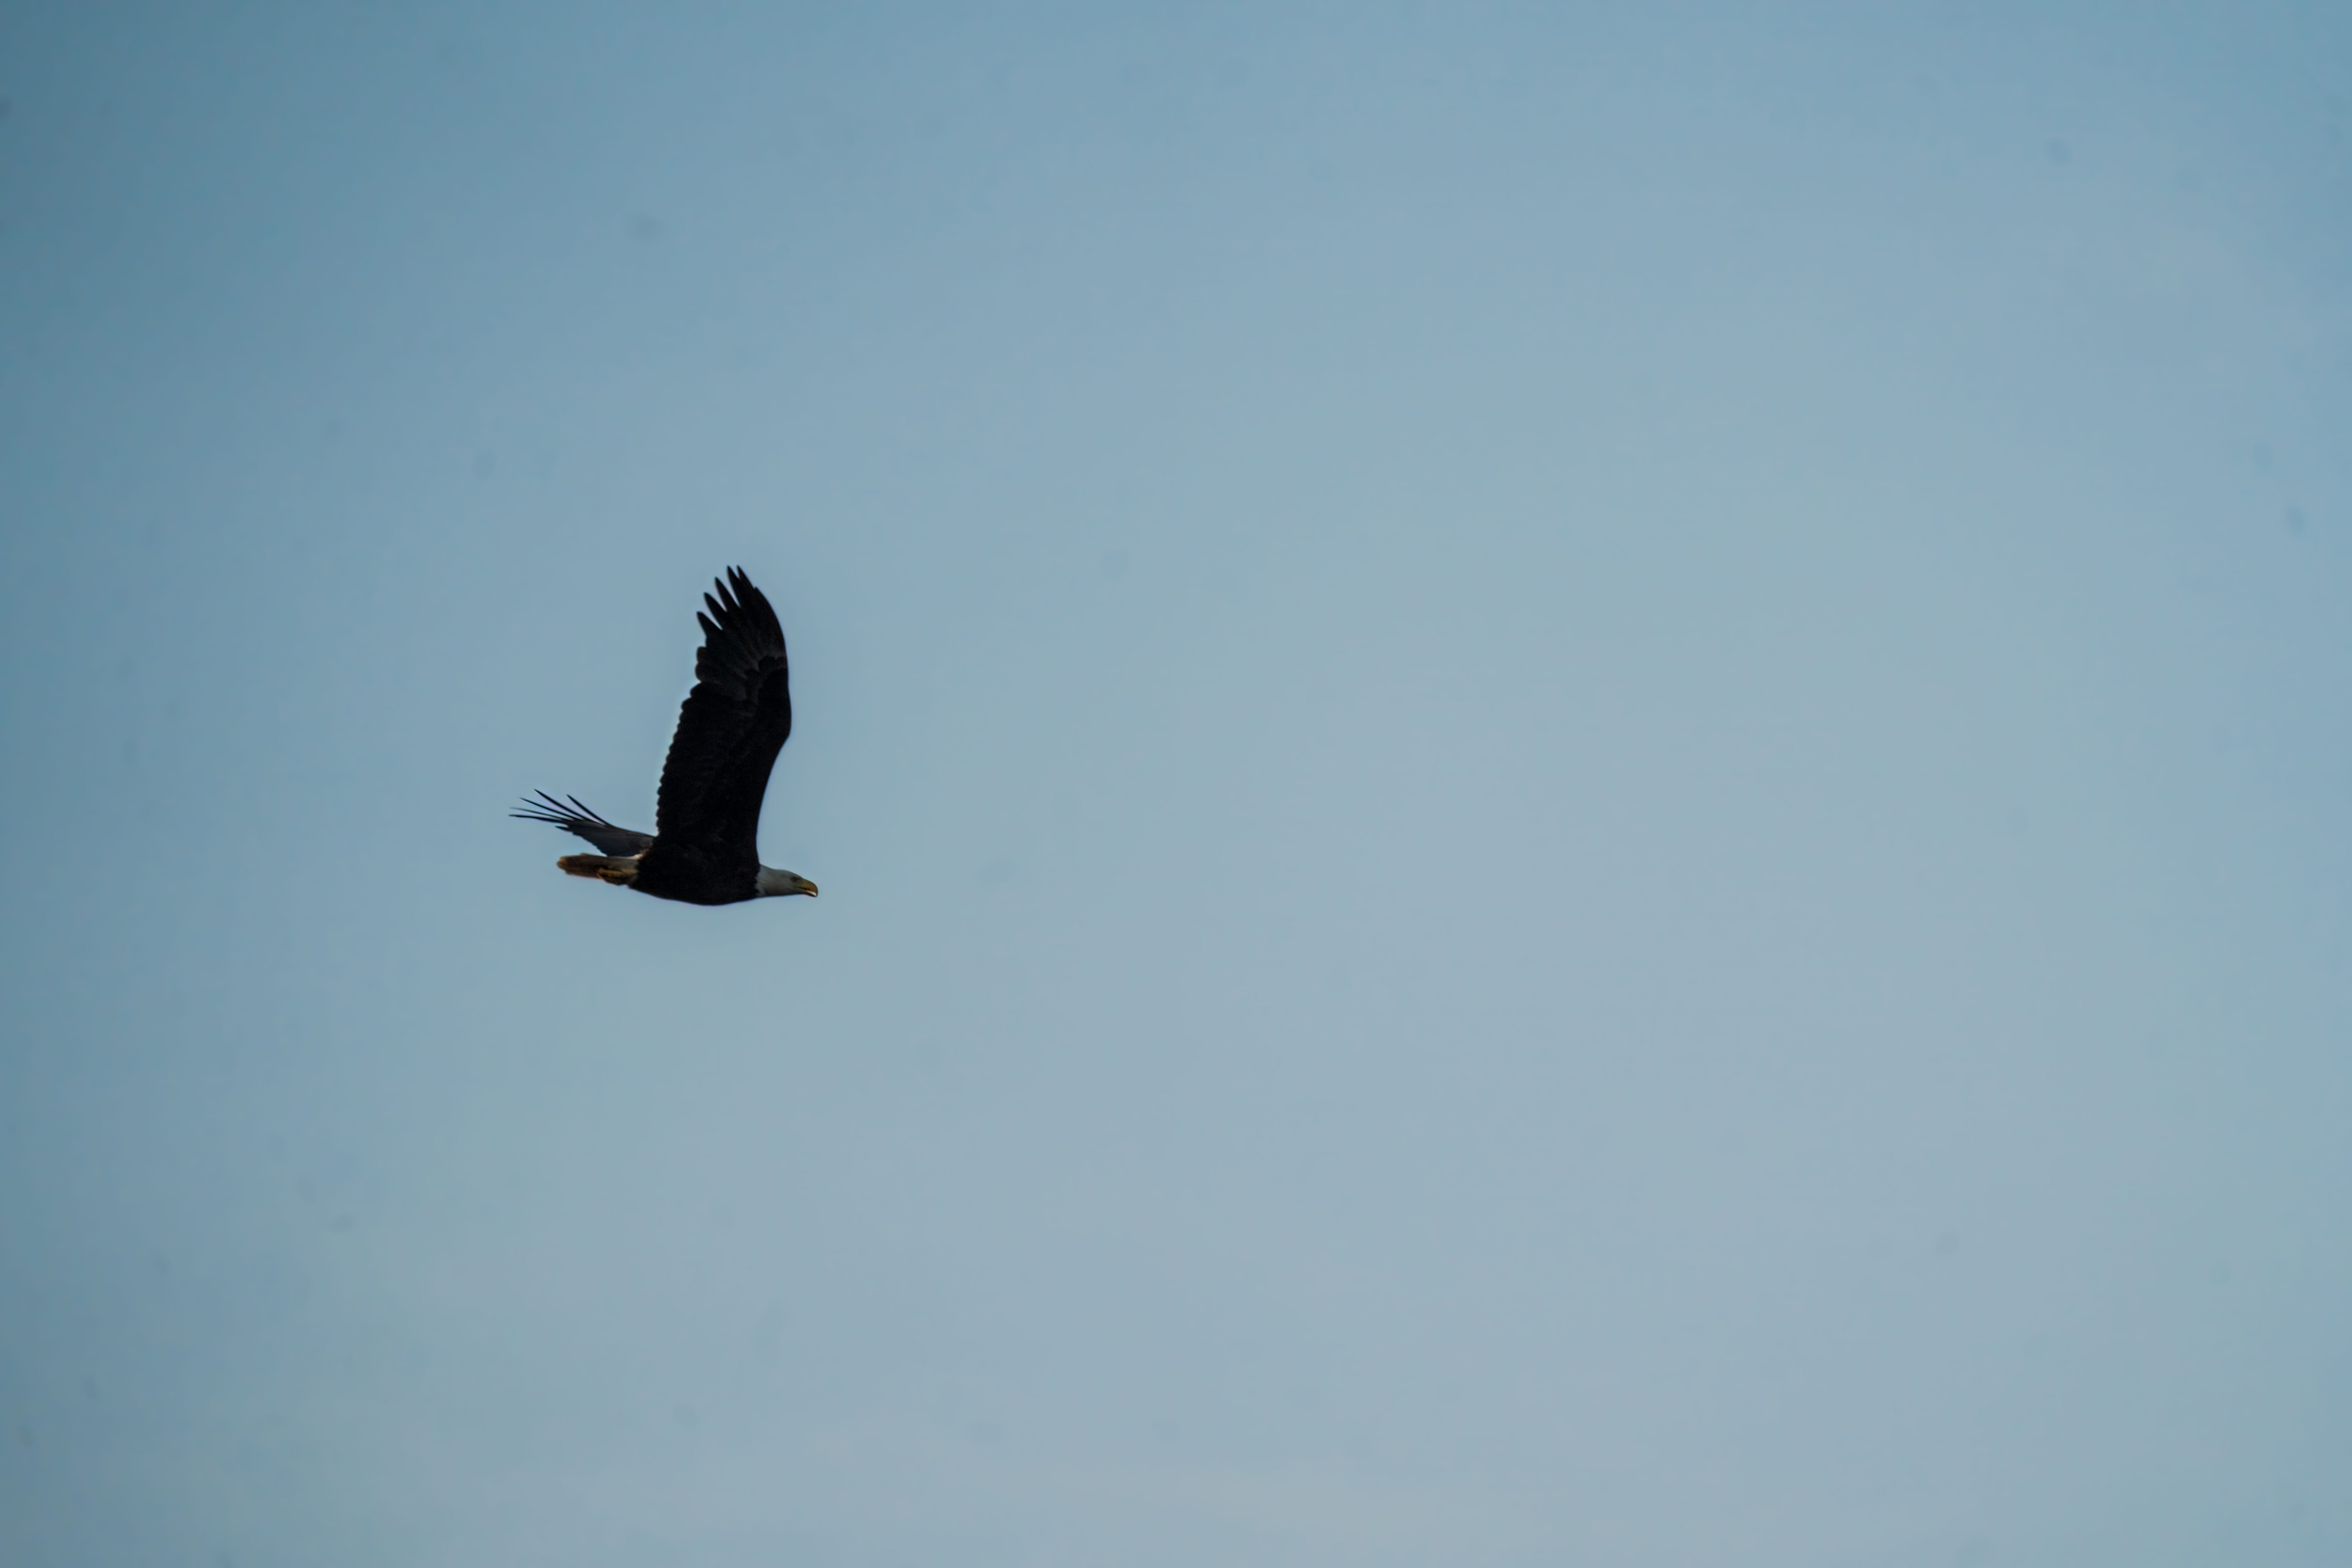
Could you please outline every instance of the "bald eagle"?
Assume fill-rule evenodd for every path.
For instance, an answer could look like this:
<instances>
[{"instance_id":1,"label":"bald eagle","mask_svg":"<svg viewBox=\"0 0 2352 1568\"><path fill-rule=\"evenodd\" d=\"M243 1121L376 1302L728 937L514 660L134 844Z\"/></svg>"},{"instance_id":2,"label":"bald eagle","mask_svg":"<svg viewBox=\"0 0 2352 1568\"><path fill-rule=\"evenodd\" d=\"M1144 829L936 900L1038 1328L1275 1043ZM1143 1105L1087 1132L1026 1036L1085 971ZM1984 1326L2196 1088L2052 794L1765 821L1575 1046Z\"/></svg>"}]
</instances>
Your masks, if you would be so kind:
<instances>
[{"instance_id":1,"label":"bald eagle","mask_svg":"<svg viewBox=\"0 0 2352 1568\"><path fill-rule=\"evenodd\" d=\"M513 817L554 824L591 842L601 852L563 856L556 863L567 873L631 887L656 897L709 905L734 904L765 896L818 894L816 884L793 872L765 867L757 859L757 831L767 779L793 726L785 643L778 618L767 599L740 569L730 568L697 616L705 636L696 662L696 684L683 703L657 791L656 833L648 835L612 824L572 797L562 801L540 790Z\"/></svg>"}]
</instances>

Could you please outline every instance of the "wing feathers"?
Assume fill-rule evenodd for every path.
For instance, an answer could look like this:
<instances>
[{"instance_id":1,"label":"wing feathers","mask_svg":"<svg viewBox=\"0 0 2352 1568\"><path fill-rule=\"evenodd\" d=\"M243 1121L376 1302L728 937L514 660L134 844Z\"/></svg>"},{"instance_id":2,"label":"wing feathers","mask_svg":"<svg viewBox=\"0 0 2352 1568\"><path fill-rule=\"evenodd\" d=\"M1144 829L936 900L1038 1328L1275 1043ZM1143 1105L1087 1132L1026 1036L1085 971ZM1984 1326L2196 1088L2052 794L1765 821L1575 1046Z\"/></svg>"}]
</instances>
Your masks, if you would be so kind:
<instances>
[{"instance_id":1,"label":"wing feathers","mask_svg":"<svg viewBox=\"0 0 2352 1568\"><path fill-rule=\"evenodd\" d=\"M705 637L696 659L697 684L685 700L662 776L657 805L657 834L698 841L713 852L756 857L756 831L768 776L791 728L788 666L782 630L771 603L740 570L730 568L696 615Z\"/></svg>"},{"instance_id":2,"label":"wing feathers","mask_svg":"<svg viewBox=\"0 0 2352 1568\"><path fill-rule=\"evenodd\" d=\"M642 853L653 841L652 836L618 827L601 817L573 797L567 797L568 805L543 791L535 791L536 799L525 798L522 810L509 814L518 819L551 823L585 839L607 856L626 857Z\"/></svg>"}]
</instances>

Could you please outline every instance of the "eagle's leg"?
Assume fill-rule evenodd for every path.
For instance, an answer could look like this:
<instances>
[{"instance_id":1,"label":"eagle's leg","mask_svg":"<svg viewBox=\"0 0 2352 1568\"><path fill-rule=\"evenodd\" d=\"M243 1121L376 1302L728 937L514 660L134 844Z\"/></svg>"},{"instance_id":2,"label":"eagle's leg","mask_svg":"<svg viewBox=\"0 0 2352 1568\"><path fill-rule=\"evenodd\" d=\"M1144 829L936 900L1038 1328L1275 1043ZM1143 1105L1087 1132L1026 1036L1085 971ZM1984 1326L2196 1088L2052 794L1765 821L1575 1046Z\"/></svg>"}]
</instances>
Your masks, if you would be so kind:
<instances>
[{"instance_id":1,"label":"eagle's leg","mask_svg":"<svg viewBox=\"0 0 2352 1568\"><path fill-rule=\"evenodd\" d=\"M640 856L613 857L586 854L562 856L557 862L559 869L571 875L598 879L618 885L627 885L635 881Z\"/></svg>"}]
</instances>

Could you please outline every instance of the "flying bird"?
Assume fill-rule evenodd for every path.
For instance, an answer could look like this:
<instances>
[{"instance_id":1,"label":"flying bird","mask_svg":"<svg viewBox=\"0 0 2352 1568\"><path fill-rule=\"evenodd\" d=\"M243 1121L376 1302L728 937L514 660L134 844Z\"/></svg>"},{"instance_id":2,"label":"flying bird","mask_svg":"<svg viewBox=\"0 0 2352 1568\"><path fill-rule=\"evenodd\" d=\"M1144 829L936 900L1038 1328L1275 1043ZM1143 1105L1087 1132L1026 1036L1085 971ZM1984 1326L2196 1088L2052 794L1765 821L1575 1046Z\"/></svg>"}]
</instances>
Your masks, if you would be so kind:
<instances>
[{"instance_id":1,"label":"flying bird","mask_svg":"<svg viewBox=\"0 0 2352 1568\"><path fill-rule=\"evenodd\" d=\"M792 727L786 650L782 626L769 601L740 569L730 568L697 616L705 636L696 660L696 684L683 703L659 783L653 835L617 827L570 796L562 801L540 790L513 817L554 824L591 842L600 853L566 855L556 862L568 874L593 878L667 899L715 906L768 896L818 894L816 884L793 872L766 867L757 861L757 831L768 777Z\"/></svg>"}]
</instances>

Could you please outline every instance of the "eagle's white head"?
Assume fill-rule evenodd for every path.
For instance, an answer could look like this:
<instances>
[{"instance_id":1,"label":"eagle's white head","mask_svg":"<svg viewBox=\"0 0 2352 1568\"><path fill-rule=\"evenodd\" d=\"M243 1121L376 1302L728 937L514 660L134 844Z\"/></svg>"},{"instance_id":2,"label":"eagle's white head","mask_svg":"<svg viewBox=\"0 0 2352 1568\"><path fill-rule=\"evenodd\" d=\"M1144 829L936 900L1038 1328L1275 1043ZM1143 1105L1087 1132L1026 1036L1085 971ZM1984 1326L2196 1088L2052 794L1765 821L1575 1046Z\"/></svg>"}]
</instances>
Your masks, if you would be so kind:
<instances>
[{"instance_id":1,"label":"eagle's white head","mask_svg":"<svg viewBox=\"0 0 2352 1568\"><path fill-rule=\"evenodd\" d=\"M762 866L759 868L756 883L757 894L761 896L778 896L802 894L813 897L817 896L818 889L815 883L790 871Z\"/></svg>"}]
</instances>

